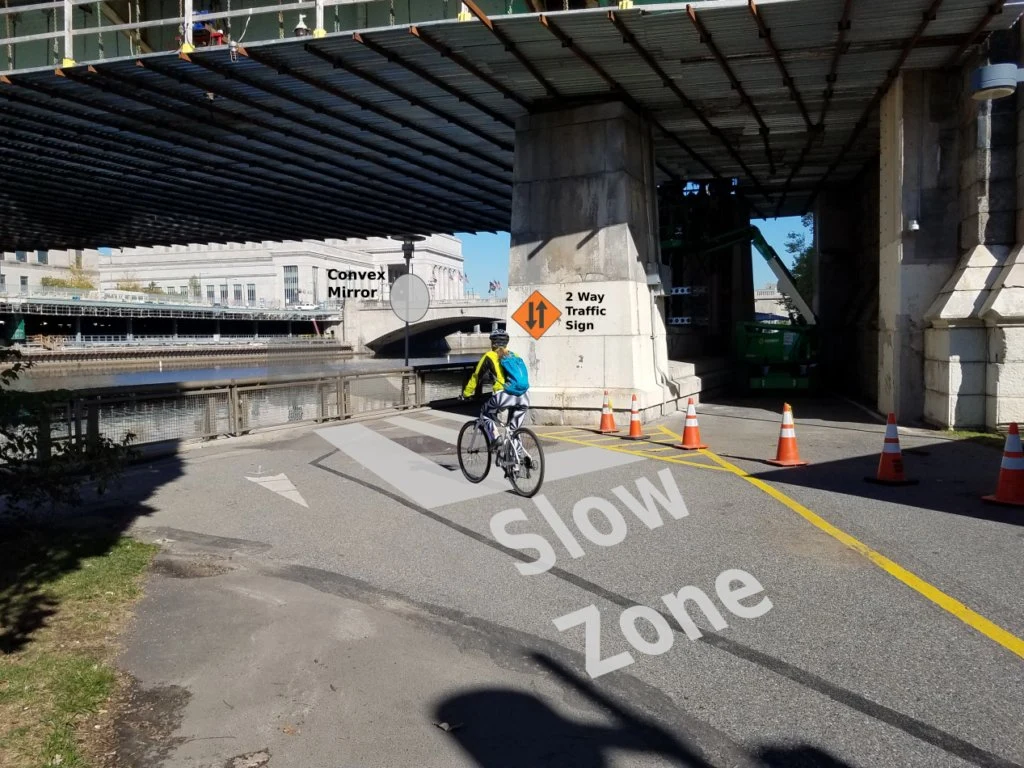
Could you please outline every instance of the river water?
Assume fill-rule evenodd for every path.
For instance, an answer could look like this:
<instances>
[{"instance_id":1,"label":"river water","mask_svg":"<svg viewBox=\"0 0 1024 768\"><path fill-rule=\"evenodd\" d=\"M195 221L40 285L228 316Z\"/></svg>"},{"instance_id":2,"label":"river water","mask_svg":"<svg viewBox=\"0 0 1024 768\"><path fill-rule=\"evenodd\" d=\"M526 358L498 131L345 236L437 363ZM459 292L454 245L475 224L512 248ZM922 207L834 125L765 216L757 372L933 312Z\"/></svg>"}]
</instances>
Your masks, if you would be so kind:
<instances>
[{"instance_id":1,"label":"river water","mask_svg":"<svg viewBox=\"0 0 1024 768\"><path fill-rule=\"evenodd\" d=\"M235 365L226 363L203 368L120 372L116 370L80 373L34 375L32 370L27 371L12 387L26 391L38 391L58 389L77 390L111 387L126 387L187 382L238 379L276 379L309 374L348 374L371 373L404 367L405 358L350 358L338 360L322 360L308 363L296 362L267 364L263 366L249 364ZM479 353L430 357L410 358L410 366L474 362L480 357Z\"/></svg>"}]
</instances>

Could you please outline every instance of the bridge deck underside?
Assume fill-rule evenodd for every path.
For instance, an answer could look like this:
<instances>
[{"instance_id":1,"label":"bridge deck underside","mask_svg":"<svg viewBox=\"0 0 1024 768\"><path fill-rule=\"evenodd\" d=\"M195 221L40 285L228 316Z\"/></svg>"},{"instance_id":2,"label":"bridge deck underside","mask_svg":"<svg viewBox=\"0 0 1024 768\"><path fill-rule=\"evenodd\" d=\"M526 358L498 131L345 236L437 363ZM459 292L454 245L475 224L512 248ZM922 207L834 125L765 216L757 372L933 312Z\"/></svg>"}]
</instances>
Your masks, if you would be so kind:
<instances>
[{"instance_id":1,"label":"bridge deck underside","mask_svg":"<svg viewBox=\"0 0 1024 768\"><path fill-rule=\"evenodd\" d=\"M842 183L858 175L877 153L876 106L898 70L954 66L988 32L1013 25L1019 15L1019 3L987 0L769 0L758 6L743 0L704 3L580 11L446 22L253 44L234 54L226 47L201 49L186 58L167 53L0 76L0 250L369 237L400 234L504 231L510 224L516 118L529 112L607 98L625 99L654 125L660 180L734 179L758 216L800 214L826 183Z\"/></svg>"}]
</instances>

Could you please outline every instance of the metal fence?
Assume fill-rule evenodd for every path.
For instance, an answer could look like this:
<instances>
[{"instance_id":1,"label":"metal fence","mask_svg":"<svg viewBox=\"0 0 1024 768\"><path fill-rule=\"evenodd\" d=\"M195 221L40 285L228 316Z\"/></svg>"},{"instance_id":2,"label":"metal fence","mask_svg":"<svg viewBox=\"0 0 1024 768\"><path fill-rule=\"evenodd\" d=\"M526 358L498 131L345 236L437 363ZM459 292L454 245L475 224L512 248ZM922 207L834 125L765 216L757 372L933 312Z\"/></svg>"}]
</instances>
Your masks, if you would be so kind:
<instances>
[{"instance_id":1,"label":"metal fence","mask_svg":"<svg viewBox=\"0 0 1024 768\"><path fill-rule=\"evenodd\" d=\"M18 70L26 67L80 63L97 63L111 56L128 55L220 45L237 45L304 34L318 36L324 33L454 18L461 5L443 0L417 0L413 3L391 4L384 14L375 0L294 0L275 4L261 0L241 0L225 10L201 9L195 0L182 0L177 4L138 1L126 3L120 13L96 0L49 0L0 5L0 50L6 50L6 64L0 64L0 70ZM507 8L522 12L530 10L522 0L507 3ZM357 6L355 13L345 11Z\"/></svg>"},{"instance_id":2,"label":"metal fence","mask_svg":"<svg viewBox=\"0 0 1024 768\"><path fill-rule=\"evenodd\" d=\"M314 308L340 310L344 308L344 301L331 299L320 301L308 306L296 304L286 305L283 301L270 299L236 300L232 297L222 298L171 292L145 292L110 289L83 289L38 285L19 286L0 284L0 297L11 300L47 299L60 301L87 302L138 305L162 305L172 307L220 308L260 310L264 309L289 310L300 312L311 312Z\"/></svg>"},{"instance_id":3,"label":"metal fence","mask_svg":"<svg viewBox=\"0 0 1024 768\"><path fill-rule=\"evenodd\" d=\"M243 435L268 428L338 420L423 406L430 403L458 396L472 366L453 364L433 366L419 370L400 369L363 374L295 376L284 380L262 380L256 379L113 388L79 391L39 419L42 432L48 432L50 440L41 440L41 459L52 450L52 445L63 441L95 441L101 437L119 442L129 433L134 434L133 445L148 445L173 441L180 443Z\"/></svg>"}]
</instances>

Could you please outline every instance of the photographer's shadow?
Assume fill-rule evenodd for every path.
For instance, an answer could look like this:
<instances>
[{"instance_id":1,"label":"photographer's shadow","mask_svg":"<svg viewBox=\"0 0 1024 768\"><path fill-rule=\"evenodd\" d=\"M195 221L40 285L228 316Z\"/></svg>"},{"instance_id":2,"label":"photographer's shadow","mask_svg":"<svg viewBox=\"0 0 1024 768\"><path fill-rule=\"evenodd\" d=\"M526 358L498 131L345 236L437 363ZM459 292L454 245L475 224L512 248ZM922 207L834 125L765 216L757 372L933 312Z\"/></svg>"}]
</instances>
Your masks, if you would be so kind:
<instances>
[{"instance_id":1,"label":"photographer's shadow","mask_svg":"<svg viewBox=\"0 0 1024 768\"><path fill-rule=\"evenodd\" d=\"M603 693L598 688L547 656L535 653L532 658L571 688L609 715L615 724L575 721L565 717L536 695L505 688L488 688L466 691L443 700L435 709L434 716L476 765L482 768L605 768L612 765L613 752L632 752L661 758L662 764L702 768L717 768L699 748L656 722L629 709ZM794 747L769 747L750 757L747 765L768 768L848 768L852 767L815 747L801 745Z\"/></svg>"},{"instance_id":2,"label":"photographer's shadow","mask_svg":"<svg viewBox=\"0 0 1024 768\"><path fill-rule=\"evenodd\" d=\"M706 768L713 768L700 755L659 725L632 712L603 694L594 686L549 657L536 653L533 658L572 688L611 714L616 725L590 724L566 719L537 696L509 689L479 689L455 695L441 702L435 712L436 719L453 727L451 735L476 764L483 768L516 767L603 768L610 765L610 750L625 750L660 755L670 764Z\"/></svg>"}]
</instances>

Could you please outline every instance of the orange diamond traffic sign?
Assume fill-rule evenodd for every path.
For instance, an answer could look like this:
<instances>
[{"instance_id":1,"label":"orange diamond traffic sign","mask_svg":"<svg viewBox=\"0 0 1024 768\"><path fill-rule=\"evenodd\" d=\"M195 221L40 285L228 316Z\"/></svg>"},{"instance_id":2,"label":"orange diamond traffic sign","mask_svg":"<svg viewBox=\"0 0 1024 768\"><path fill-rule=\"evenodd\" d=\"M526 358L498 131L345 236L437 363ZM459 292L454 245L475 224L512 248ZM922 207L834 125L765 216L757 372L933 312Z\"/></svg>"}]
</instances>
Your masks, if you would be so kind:
<instances>
[{"instance_id":1,"label":"orange diamond traffic sign","mask_svg":"<svg viewBox=\"0 0 1024 768\"><path fill-rule=\"evenodd\" d=\"M537 341L545 332L553 326L562 313L538 291L534 292L512 315L512 319L522 327Z\"/></svg>"}]
</instances>

